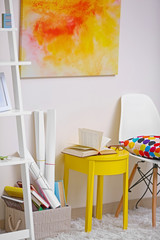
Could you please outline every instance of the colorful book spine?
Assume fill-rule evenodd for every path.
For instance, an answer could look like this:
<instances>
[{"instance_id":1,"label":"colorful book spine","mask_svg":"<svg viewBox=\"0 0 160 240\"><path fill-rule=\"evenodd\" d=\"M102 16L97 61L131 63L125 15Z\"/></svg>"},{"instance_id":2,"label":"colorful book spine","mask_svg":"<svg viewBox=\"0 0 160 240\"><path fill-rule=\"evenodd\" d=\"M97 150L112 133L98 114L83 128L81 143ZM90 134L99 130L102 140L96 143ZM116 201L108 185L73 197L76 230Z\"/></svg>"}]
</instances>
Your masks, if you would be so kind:
<instances>
[{"instance_id":1,"label":"colorful book spine","mask_svg":"<svg viewBox=\"0 0 160 240\"><path fill-rule=\"evenodd\" d=\"M41 207L41 203L37 198L32 195L31 194L31 198L34 204L37 208L40 208Z\"/></svg>"},{"instance_id":2,"label":"colorful book spine","mask_svg":"<svg viewBox=\"0 0 160 240\"><path fill-rule=\"evenodd\" d=\"M7 206L11 208L14 208L21 211L24 211L24 203L23 199L18 199L17 197L17 199L13 197L5 196L7 195L2 195L1 197L4 201Z\"/></svg>"},{"instance_id":3,"label":"colorful book spine","mask_svg":"<svg viewBox=\"0 0 160 240\"><path fill-rule=\"evenodd\" d=\"M61 204L62 207L66 206L66 202L65 195L64 187L63 180L59 180L61 181L56 181L55 183L55 187L54 188L55 194L57 198Z\"/></svg>"},{"instance_id":4,"label":"colorful book spine","mask_svg":"<svg viewBox=\"0 0 160 240\"><path fill-rule=\"evenodd\" d=\"M12 197L23 198L23 189L18 187L6 186L4 189L7 194Z\"/></svg>"},{"instance_id":5,"label":"colorful book spine","mask_svg":"<svg viewBox=\"0 0 160 240\"><path fill-rule=\"evenodd\" d=\"M39 193L33 190L31 191L31 195L33 195L44 207L49 208L50 204L47 203L44 199L45 198L42 198L40 194L37 194Z\"/></svg>"},{"instance_id":6,"label":"colorful book spine","mask_svg":"<svg viewBox=\"0 0 160 240\"><path fill-rule=\"evenodd\" d=\"M16 209L22 211L24 211L24 203L23 199L16 198L7 196L6 195L2 195L1 197L4 201L7 206L8 207ZM32 201L32 210L35 211L41 210L42 209L41 205L40 207L35 205Z\"/></svg>"},{"instance_id":7,"label":"colorful book spine","mask_svg":"<svg viewBox=\"0 0 160 240\"><path fill-rule=\"evenodd\" d=\"M31 161L31 163L29 163L29 169L33 178L37 185L39 185L43 191L50 204L52 208L55 208L60 207L61 204L60 203L54 193L50 187L48 183L42 174L41 174L40 170L34 160L28 150L27 155L28 159L32 160Z\"/></svg>"},{"instance_id":8,"label":"colorful book spine","mask_svg":"<svg viewBox=\"0 0 160 240\"><path fill-rule=\"evenodd\" d=\"M4 189L7 194L11 197L22 198L23 200L23 188L19 187L6 186ZM32 194L31 193L31 198L33 203L32 205L33 211L38 210L41 206L42 204L40 200L38 199L37 198L37 197ZM41 196L41 198L43 201L43 205L48 208L49 206L49 204L45 202L45 201ZM34 192L38 195L40 195L36 192L38 191L31 190L32 193L32 191ZM32 185L31 188L32 190ZM36 210L35 208L36 206Z\"/></svg>"},{"instance_id":9,"label":"colorful book spine","mask_svg":"<svg viewBox=\"0 0 160 240\"><path fill-rule=\"evenodd\" d=\"M43 201L44 199L45 205L44 203L44 207L49 208L50 205L47 199L45 198L47 197L44 197L43 193L38 186L40 192L40 194L32 183L31 185L30 183L30 186L31 194L32 192L33 191L42 198ZM42 206L40 205L42 205L41 201L40 201L36 198L37 197L32 194L31 195L31 198L34 204L39 210L43 210ZM23 187L22 182L23 181L17 181L17 185L21 188Z\"/></svg>"},{"instance_id":10,"label":"colorful book spine","mask_svg":"<svg viewBox=\"0 0 160 240\"><path fill-rule=\"evenodd\" d=\"M11 18L11 14L5 13L3 13L2 16L2 27L5 28L11 28L12 26Z\"/></svg>"},{"instance_id":11,"label":"colorful book spine","mask_svg":"<svg viewBox=\"0 0 160 240\"><path fill-rule=\"evenodd\" d=\"M38 190L39 191L37 191L42 198L49 204L49 207L51 205L47 198L47 197L44 192L40 185L39 186L38 182L36 182L36 186Z\"/></svg>"},{"instance_id":12,"label":"colorful book spine","mask_svg":"<svg viewBox=\"0 0 160 240\"><path fill-rule=\"evenodd\" d=\"M22 182L23 181L17 181L17 186L21 188L23 187ZM36 188L35 188L33 184L30 184L30 189L35 191L38 192Z\"/></svg>"}]
</instances>

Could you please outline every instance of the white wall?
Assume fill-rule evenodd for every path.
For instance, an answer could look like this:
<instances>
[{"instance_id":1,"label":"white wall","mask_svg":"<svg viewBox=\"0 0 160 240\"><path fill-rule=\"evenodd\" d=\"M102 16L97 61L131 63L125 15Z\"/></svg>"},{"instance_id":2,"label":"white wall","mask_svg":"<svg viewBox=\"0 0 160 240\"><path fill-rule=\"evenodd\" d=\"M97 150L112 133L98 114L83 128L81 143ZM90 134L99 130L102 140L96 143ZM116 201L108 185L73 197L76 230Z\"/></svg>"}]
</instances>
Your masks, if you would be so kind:
<instances>
[{"instance_id":1,"label":"white wall","mask_svg":"<svg viewBox=\"0 0 160 240\"><path fill-rule=\"evenodd\" d=\"M22 86L24 105L24 109L43 109L56 108L57 112L57 131L56 162L56 179L63 179L63 157L61 151L67 143L77 141L79 127L85 127L104 131L105 135L112 138L112 144L117 143L118 139L118 128L120 113L120 96L125 93L135 92L148 94L153 100L160 111L160 97L159 92L160 88L160 73L159 69L160 57L160 30L159 26L160 18L159 12L160 6L160 0L122 0L120 30L119 68L119 72L117 76L112 77L60 78L22 80ZM68 202L73 208L85 206L87 177L79 173L71 171L70 174L68 198ZM0 154L10 154L14 152L18 149L15 136L16 132L12 125L12 119L0 119ZM120 199L122 188L122 176L106 176L104 180L104 203L114 202ZM0 169L0 195L5 185L13 185L15 181L19 179L20 175L18 167L14 167L14 173L11 168L5 167ZM26 130L28 146L32 154L35 155L35 146L33 134L33 117L27 117L27 132ZM8 57L8 46L4 35L1 39L0 60ZM141 193L143 186L138 186L129 196L130 199L137 198ZM11 85L10 72L8 68L2 68L0 71L5 71L11 96ZM17 23L19 18L19 2L15 1L15 7ZM3 205L1 201L0 210L0 219L3 219ZM133 165L132 158L130 161L130 171ZM94 205L96 199L94 193ZM0 10L2 5L2 0L0 4Z\"/></svg>"}]
</instances>

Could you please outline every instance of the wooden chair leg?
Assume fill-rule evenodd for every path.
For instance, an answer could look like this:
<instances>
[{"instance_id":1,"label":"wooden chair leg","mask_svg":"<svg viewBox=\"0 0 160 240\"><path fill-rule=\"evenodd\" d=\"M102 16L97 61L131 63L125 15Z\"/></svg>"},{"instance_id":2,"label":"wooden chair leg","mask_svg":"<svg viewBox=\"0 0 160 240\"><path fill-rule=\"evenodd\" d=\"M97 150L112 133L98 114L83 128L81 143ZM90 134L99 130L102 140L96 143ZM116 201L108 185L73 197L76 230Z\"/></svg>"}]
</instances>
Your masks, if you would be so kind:
<instances>
[{"instance_id":1,"label":"wooden chair leg","mask_svg":"<svg viewBox=\"0 0 160 240\"><path fill-rule=\"evenodd\" d=\"M136 172L136 170L138 166L138 164L136 163L133 168L133 169L129 178L128 184L128 188L129 188L133 180L134 176ZM123 205L123 195L122 195L121 199L117 208L115 215L115 217L118 217Z\"/></svg>"},{"instance_id":2,"label":"wooden chair leg","mask_svg":"<svg viewBox=\"0 0 160 240\"><path fill-rule=\"evenodd\" d=\"M154 167L153 170L153 187L152 202L152 227L156 227L156 213L157 197L157 171L158 171L157 167Z\"/></svg>"}]
</instances>

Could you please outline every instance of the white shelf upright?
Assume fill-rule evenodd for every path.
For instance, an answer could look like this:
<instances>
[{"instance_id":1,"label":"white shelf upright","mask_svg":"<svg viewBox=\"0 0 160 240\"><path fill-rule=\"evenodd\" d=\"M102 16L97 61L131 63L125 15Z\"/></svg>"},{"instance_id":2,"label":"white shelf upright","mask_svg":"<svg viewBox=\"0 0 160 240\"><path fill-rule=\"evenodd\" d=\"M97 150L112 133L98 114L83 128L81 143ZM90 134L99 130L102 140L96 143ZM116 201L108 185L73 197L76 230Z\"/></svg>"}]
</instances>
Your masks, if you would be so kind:
<instances>
[{"instance_id":1,"label":"white shelf upright","mask_svg":"<svg viewBox=\"0 0 160 240\"><path fill-rule=\"evenodd\" d=\"M4 117L15 116L16 118L18 138L19 150L20 158L11 158L7 160L0 160L0 167L11 165L20 165L21 169L21 174L23 186L24 208L25 213L25 217L26 229L9 233L0 234L0 240L18 240L22 239L35 240L34 234L34 230L33 217L31 199L30 188L29 169L28 164L29 160L27 160L27 154L26 139L25 132L24 115L29 113L24 111L23 110L22 97L21 88L19 68L19 65L28 65L32 63L28 62L20 62L18 59L18 53L16 37L16 31L14 19L13 2L15 0L4 0L5 7L5 11L11 14L12 20L12 28L0 28L0 32L7 32L8 36L9 43L10 57L10 61L6 62L0 62L0 66L10 66L11 68L13 85L13 89L15 105L15 109L11 111L0 113L0 117Z\"/></svg>"}]
</instances>

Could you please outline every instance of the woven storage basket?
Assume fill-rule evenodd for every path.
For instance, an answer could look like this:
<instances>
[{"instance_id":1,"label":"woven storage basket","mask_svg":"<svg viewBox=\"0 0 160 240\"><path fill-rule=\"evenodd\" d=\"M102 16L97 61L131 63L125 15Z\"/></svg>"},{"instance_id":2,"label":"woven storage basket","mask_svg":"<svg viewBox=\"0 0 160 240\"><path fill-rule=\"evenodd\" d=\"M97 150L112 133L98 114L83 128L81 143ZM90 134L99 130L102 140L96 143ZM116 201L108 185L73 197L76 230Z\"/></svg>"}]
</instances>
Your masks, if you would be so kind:
<instances>
[{"instance_id":1,"label":"woven storage basket","mask_svg":"<svg viewBox=\"0 0 160 240\"><path fill-rule=\"evenodd\" d=\"M71 209L70 205L65 207L59 208L33 212L34 225L35 237L36 240L43 239L49 237L53 237L57 235L58 233L67 231L70 229L71 215ZM25 229L25 227L24 212L16 209L5 206L5 231L8 232Z\"/></svg>"}]
</instances>

